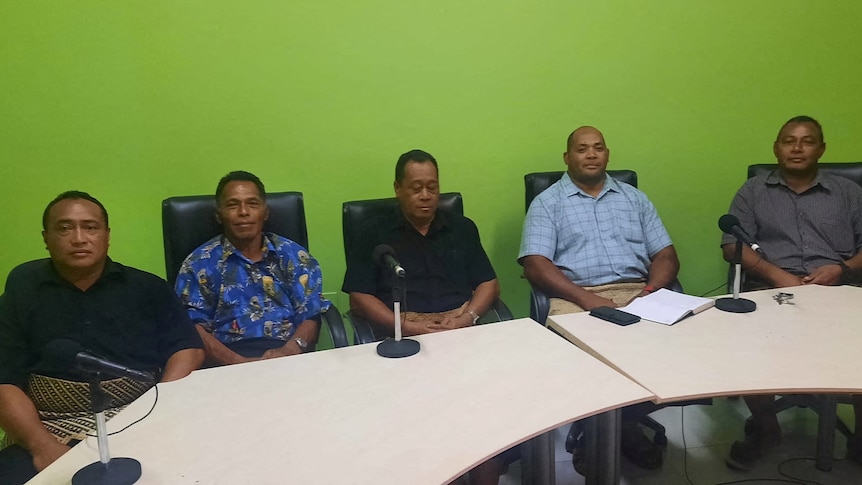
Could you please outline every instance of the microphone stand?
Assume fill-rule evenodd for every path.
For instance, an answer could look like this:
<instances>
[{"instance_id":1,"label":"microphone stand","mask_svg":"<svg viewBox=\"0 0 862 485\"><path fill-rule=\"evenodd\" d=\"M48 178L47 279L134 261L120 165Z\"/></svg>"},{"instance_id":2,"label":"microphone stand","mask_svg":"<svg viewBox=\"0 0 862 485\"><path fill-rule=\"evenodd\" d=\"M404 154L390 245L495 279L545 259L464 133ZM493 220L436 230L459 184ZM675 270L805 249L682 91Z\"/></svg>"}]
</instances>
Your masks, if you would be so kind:
<instances>
[{"instance_id":1,"label":"microphone stand","mask_svg":"<svg viewBox=\"0 0 862 485\"><path fill-rule=\"evenodd\" d=\"M393 295L394 329L395 338L387 338L378 344L377 349L378 355L388 358L400 358L414 355L419 352L420 348L419 342L415 340L407 338L402 338L402 325L400 305L402 301L406 301L406 285L404 279L404 273L396 275L392 289Z\"/></svg>"},{"instance_id":2,"label":"microphone stand","mask_svg":"<svg viewBox=\"0 0 862 485\"><path fill-rule=\"evenodd\" d=\"M753 300L744 299L739 296L741 285L741 267L743 247L743 243L741 239L737 238L734 256L733 298L728 297L722 298L716 300L715 307L722 311L734 313L746 313L753 312L756 308L756 304Z\"/></svg>"},{"instance_id":3,"label":"microphone stand","mask_svg":"<svg viewBox=\"0 0 862 485\"><path fill-rule=\"evenodd\" d=\"M72 485L133 485L142 475L140 462L132 458L111 458L108 445L108 439L106 427L106 420L104 412L110 406L111 398L101 387L100 373L90 373L89 385L91 405L96 421L97 440L100 457L100 461L89 464L75 473L72 479Z\"/></svg>"}]
</instances>

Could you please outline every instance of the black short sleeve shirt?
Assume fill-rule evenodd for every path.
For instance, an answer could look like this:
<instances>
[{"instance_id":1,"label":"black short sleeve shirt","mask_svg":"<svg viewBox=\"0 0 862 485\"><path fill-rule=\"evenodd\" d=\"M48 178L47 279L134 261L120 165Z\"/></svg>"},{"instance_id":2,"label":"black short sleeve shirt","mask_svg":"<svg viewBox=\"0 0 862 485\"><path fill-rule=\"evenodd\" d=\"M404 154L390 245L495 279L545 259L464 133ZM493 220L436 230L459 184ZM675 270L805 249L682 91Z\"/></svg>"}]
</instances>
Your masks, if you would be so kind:
<instances>
[{"instance_id":1,"label":"black short sleeve shirt","mask_svg":"<svg viewBox=\"0 0 862 485\"><path fill-rule=\"evenodd\" d=\"M12 270L7 279L5 293L0 304L0 383L23 385L30 373L39 373L56 377L83 380L82 376L71 369L56 368L51 359L42 355L45 345L55 339L64 338L76 341L89 353L132 368L159 373L163 369L169 357L178 351L189 348L202 348L202 343L193 325L171 289L160 277L108 260L102 275L92 287L83 292L59 276L49 258L25 263Z\"/></svg>"},{"instance_id":2,"label":"black short sleeve shirt","mask_svg":"<svg viewBox=\"0 0 862 485\"><path fill-rule=\"evenodd\" d=\"M347 249L347 268L342 291L349 293L354 292L374 295L391 308L393 300L392 289L395 278L393 273L376 265L372 258L373 249L380 244L388 244L395 250L398 260L407 273L405 279L407 294L406 302L402 302L402 310L420 312L442 312L458 307L471 298L473 290L481 283L495 279L496 275L482 246L476 225L468 218L452 213L437 212L427 234L423 236L409 223L397 207L390 215L371 222L361 234L359 243Z\"/></svg>"}]
</instances>

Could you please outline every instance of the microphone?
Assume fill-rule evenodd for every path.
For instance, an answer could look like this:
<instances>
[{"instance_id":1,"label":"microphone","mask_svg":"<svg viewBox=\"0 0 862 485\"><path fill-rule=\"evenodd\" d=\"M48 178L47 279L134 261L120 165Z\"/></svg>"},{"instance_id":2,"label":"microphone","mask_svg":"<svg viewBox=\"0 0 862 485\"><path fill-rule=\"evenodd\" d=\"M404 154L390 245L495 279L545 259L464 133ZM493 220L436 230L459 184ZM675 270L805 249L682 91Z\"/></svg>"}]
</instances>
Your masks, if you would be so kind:
<instances>
[{"instance_id":1,"label":"microphone","mask_svg":"<svg viewBox=\"0 0 862 485\"><path fill-rule=\"evenodd\" d=\"M724 233L733 235L739 240L751 247L751 249L759 253L764 254L760 246L750 238L740 225L739 219L735 216L731 214L725 214L719 218L718 225L719 227Z\"/></svg>"},{"instance_id":2,"label":"microphone","mask_svg":"<svg viewBox=\"0 0 862 485\"><path fill-rule=\"evenodd\" d=\"M55 339L47 343L43 351L44 358L58 367L67 368L75 368L87 372L100 373L115 377L127 377L141 382L150 383L155 381L154 376L150 373L137 370L100 358L86 352L80 344L70 339Z\"/></svg>"},{"instance_id":3,"label":"microphone","mask_svg":"<svg viewBox=\"0 0 862 485\"><path fill-rule=\"evenodd\" d=\"M381 244L376 246L373 252L372 257L376 264L387 268L393 271L399 277L404 277L406 273L404 269L399 263L395 257L395 250L389 245Z\"/></svg>"}]
</instances>

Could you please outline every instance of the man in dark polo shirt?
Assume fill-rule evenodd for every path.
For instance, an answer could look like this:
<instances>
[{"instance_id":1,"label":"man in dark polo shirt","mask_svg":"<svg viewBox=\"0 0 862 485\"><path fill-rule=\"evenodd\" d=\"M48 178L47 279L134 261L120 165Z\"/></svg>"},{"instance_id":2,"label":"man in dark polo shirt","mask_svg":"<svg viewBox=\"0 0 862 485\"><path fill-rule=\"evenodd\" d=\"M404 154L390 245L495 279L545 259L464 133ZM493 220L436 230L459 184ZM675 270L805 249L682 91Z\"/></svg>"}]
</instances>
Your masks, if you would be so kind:
<instances>
[{"instance_id":1,"label":"man in dark polo shirt","mask_svg":"<svg viewBox=\"0 0 862 485\"><path fill-rule=\"evenodd\" d=\"M481 244L477 227L471 220L460 215L438 211L439 191L438 166L433 156L421 150L412 150L400 156L396 165L394 188L399 207L388 217L369 223L361 236L362 243L348 249L347 268L342 290L348 294L352 313L368 320L375 328L377 336L394 334L394 316L392 291L394 272L377 266L371 256L379 244L391 245L405 271L406 301L402 303L402 333L407 336L471 326L491 307L499 295L499 286L495 273ZM507 463L518 455L515 447L479 465L469 473L471 484L496 484Z\"/></svg>"},{"instance_id":2,"label":"man in dark polo shirt","mask_svg":"<svg viewBox=\"0 0 862 485\"><path fill-rule=\"evenodd\" d=\"M371 322L382 335L392 335L394 328L392 288L394 276L390 270L378 267L371 258L376 245L389 244L395 251L399 261L406 271L405 283L407 291L406 302L402 302L404 335L413 335L473 325L493 304L500 294L495 273L481 244L477 228L471 220L456 214L438 212L439 186L437 162L429 153L419 150L413 150L402 155L396 164L394 188L399 207L390 217L370 223L361 237L362 243L349 250L346 273L342 291L349 294L351 311Z\"/></svg>"},{"instance_id":3,"label":"man in dark polo shirt","mask_svg":"<svg viewBox=\"0 0 862 485\"><path fill-rule=\"evenodd\" d=\"M749 179L734 197L729 212L737 217L743 230L762 247L763 256L744 244L742 266L747 276L746 289L778 288L809 284L836 285L857 282L862 260L862 189L850 179L818 171L818 162L826 148L821 125L809 116L797 116L786 122L780 130L772 148L778 163L775 170ZM777 419L774 394L744 397L752 414L754 433L732 445L726 464L734 469L750 470L763 453L781 442L781 430ZM862 463L862 400L856 398L854 406L857 415L855 437L848 442L848 455ZM726 261L733 261L736 242L732 235L723 235L722 248Z\"/></svg>"},{"instance_id":4,"label":"man in dark polo shirt","mask_svg":"<svg viewBox=\"0 0 862 485\"><path fill-rule=\"evenodd\" d=\"M6 433L6 441L14 443L0 451L0 484L23 483L61 456L91 428L80 423L90 415L85 382L86 377L63 365L66 356L51 356L44 348L55 339L68 339L79 343L84 351L131 368L151 372L163 382L182 378L201 365L204 355L200 339L182 307L167 284L156 276L113 262L107 255L110 234L107 212L99 201L84 192L71 191L61 194L48 205L43 216L43 238L51 257L22 264L9 274L0 306L0 426ZM119 378L103 383L112 397L112 406L127 404L149 387Z\"/></svg>"}]
</instances>

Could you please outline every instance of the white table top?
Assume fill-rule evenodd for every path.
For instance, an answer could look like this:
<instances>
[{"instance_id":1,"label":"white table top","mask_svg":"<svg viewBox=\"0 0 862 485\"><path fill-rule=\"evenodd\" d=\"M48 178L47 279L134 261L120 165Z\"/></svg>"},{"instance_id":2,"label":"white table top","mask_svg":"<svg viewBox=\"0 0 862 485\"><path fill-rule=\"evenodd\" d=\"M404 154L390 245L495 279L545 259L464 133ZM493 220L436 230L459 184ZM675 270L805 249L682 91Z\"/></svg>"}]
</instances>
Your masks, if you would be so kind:
<instances>
[{"instance_id":1,"label":"white table top","mask_svg":"<svg viewBox=\"0 0 862 485\"><path fill-rule=\"evenodd\" d=\"M779 290L766 290L740 294L757 303L757 311L746 314L727 313L714 308L670 326L644 321L625 327L621 327L590 316L586 313L552 316L548 323L572 342L616 368L654 393L660 402L723 395L769 393L809 392L813 393L862 392L862 361L859 357L862 340L862 288L848 287L801 286ZM772 297L780 291L794 294L793 304L779 305Z\"/></svg>"},{"instance_id":2,"label":"white table top","mask_svg":"<svg viewBox=\"0 0 862 485\"><path fill-rule=\"evenodd\" d=\"M374 343L285 358L199 371L180 381L160 385L159 402L152 414L140 423L110 439L111 456L137 458L143 465L141 484L393 483L444 484L504 449L566 423L624 405L650 400L653 395L530 319L521 319L417 337L423 346L419 354L401 360L377 357ZM99 459L94 437L73 448L29 483L68 483L76 470ZM110 432L142 416L151 406L154 394L152 390L107 424Z\"/></svg>"}]
</instances>

